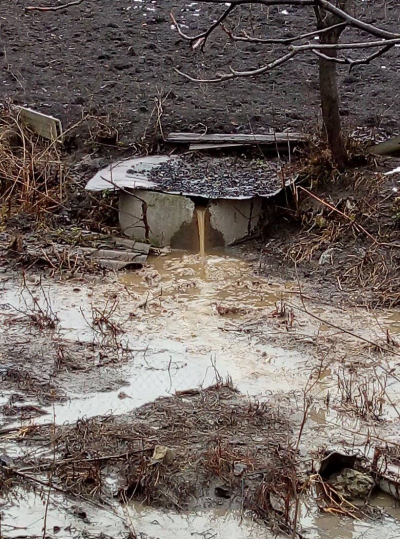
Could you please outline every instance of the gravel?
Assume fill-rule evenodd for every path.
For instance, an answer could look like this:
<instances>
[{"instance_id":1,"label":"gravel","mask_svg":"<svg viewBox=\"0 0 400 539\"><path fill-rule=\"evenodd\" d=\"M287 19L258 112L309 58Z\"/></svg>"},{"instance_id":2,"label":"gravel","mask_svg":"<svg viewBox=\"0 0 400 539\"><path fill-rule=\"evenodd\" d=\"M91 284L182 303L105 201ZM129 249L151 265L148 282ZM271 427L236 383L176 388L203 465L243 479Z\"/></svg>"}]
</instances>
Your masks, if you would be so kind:
<instances>
[{"instance_id":1,"label":"gravel","mask_svg":"<svg viewBox=\"0 0 400 539\"><path fill-rule=\"evenodd\" d=\"M199 157L195 158L179 158L162 164L152 169L147 179L157 184L160 190L173 193L187 194L209 198L229 198L263 196L271 195L282 188L282 177L287 181L293 179L293 175L282 174L281 166L278 161L270 161L243 159L230 157L222 158Z\"/></svg>"}]
</instances>

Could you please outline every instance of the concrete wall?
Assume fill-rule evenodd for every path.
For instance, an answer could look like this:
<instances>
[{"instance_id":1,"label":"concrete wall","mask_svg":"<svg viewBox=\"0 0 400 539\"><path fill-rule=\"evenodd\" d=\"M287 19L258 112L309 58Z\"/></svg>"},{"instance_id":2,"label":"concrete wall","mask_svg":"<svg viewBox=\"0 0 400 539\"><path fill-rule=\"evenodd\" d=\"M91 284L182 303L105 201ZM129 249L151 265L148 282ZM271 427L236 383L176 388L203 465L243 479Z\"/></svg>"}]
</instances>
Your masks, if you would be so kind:
<instances>
[{"instance_id":1,"label":"concrete wall","mask_svg":"<svg viewBox=\"0 0 400 539\"><path fill-rule=\"evenodd\" d=\"M141 190L133 190L131 195L125 192L121 192L120 196L119 211L120 225L124 234L139 241L148 241L154 245L159 246L164 246L169 245L173 236L177 233L184 223L189 223L193 220L195 211L195 205L190 199L182 196L165 194L151 191Z\"/></svg>"},{"instance_id":2,"label":"concrete wall","mask_svg":"<svg viewBox=\"0 0 400 539\"><path fill-rule=\"evenodd\" d=\"M246 200L220 200L212 201L209 206L210 218L210 223L213 228L221 232L226 245L242 238L253 232L259 223L262 210L262 198Z\"/></svg>"},{"instance_id":3,"label":"concrete wall","mask_svg":"<svg viewBox=\"0 0 400 539\"><path fill-rule=\"evenodd\" d=\"M174 248L198 250L197 218L194 203L188 197L143 190L133 190L129 192L121 192L120 197L119 213L121 227L124 234L139 241L148 241L154 245L161 246L170 245ZM205 242L206 250L219 245L227 245L246 236L256 228L260 220L262 208L262 198L248 200L217 200L209 202L206 218Z\"/></svg>"}]
</instances>

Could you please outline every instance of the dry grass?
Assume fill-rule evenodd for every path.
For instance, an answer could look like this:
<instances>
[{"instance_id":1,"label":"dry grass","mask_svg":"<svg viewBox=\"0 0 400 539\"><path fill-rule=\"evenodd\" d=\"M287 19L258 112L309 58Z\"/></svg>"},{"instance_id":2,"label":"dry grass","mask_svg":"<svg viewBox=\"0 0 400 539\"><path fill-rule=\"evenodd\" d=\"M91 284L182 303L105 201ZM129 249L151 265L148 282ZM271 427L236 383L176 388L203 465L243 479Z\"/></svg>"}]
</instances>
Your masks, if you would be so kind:
<instances>
[{"instance_id":1,"label":"dry grass","mask_svg":"<svg viewBox=\"0 0 400 539\"><path fill-rule=\"evenodd\" d=\"M17 113L9 110L3 110L0 116L0 190L3 218L18 214L23 212L38 217L56 210L62 205L65 195L65 188L68 172L61 158L60 143L47 141L34 134L30 128L22 124Z\"/></svg>"},{"instance_id":2,"label":"dry grass","mask_svg":"<svg viewBox=\"0 0 400 539\"><path fill-rule=\"evenodd\" d=\"M394 215L396 201L387 178L370 170L366 169L362 171L350 171L344 175L331 177L331 184L319 185L311 180L311 186L306 189L301 185L296 188L294 199L294 208L286 210L285 221L290 223L290 230L283 233L275 224L278 238L268 241L267 254L275 251L284 266L313 274L313 281L344 293L353 303L371 308L394 307L400 304L400 275L399 271L400 253L397 239L398 229Z\"/></svg>"},{"instance_id":3,"label":"dry grass","mask_svg":"<svg viewBox=\"0 0 400 539\"><path fill-rule=\"evenodd\" d=\"M385 372L379 372L375 366L373 372L362 375L354 369L350 369L340 368L337 375L339 397L342 407L350 414L368 420L381 420L384 414L386 405L389 404L387 394L388 379L389 375Z\"/></svg>"}]
</instances>

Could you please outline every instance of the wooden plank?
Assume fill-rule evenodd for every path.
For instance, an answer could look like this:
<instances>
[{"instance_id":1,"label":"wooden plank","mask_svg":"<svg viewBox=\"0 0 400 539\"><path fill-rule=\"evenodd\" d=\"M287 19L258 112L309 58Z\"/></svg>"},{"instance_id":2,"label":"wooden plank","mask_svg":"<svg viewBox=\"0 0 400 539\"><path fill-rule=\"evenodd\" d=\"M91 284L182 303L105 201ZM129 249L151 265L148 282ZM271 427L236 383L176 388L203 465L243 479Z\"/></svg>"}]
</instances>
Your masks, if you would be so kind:
<instances>
[{"instance_id":1,"label":"wooden plank","mask_svg":"<svg viewBox=\"0 0 400 539\"><path fill-rule=\"evenodd\" d=\"M398 136L383 142L375 145L368 148L370 152L376 155L384 155L396 157L400 157L400 136Z\"/></svg>"},{"instance_id":2,"label":"wooden plank","mask_svg":"<svg viewBox=\"0 0 400 539\"><path fill-rule=\"evenodd\" d=\"M190 144L191 143L218 143L222 144L226 143L249 144L267 144L286 143L290 142L295 143L307 141L306 135L299 133L274 133L262 135L252 134L211 134L183 133L179 132L177 133L171 133L167 136L166 141L170 142Z\"/></svg>"},{"instance_id":3,"label":"wooden plank","mask_svg":"<svg viewBox=\"0 0 400 539\"><path fill-rule=\"evenodd\" d=\"M147 244L126 238L113 237L111 238L115 245L122 246L133 251L138 252L145 254L148 254L150 250L150 244Z\"/></svg>"},{"instance_id":4,"label":"wooden plank","mask_svg":"<svg viewBox=\"0 0 400 539\"><path fill-rule=\"evenodd\" d=\"M147 258L145 255L141 255L141 256L134 260L130 261L126 261L107 259L96 259L96 260L100 267L113 270L120 270L126 268L139 268L143 266L146 262Z\"/></svg>"},{"instance_id":5,"label":"wooden plank","mask_svg":"<svg viewBox=\"0 0 400 539\"><path fill-rule=\"evenodd\" d=\"M92 258L96 258L116 260L125 261L133 261L147 255L147 254L131 251L121 251L105 249L100 249L81 247L77 250L84 255L88 255Z\"/></svg>"},{"instance_id":6,"label":"wooden plank","mask_svg":"<svg viewBox=\"0 0 400 539\"><path fill-rule=\"evenodd\" d=\"M219 149L235 147L241 147L249 145L248 143L223 143L225 144L217 143L209 143L201 144L203 143L195 144L190 144L189 149L189 150L196 151L214 149Z\"/></svg>"}]
</instances>

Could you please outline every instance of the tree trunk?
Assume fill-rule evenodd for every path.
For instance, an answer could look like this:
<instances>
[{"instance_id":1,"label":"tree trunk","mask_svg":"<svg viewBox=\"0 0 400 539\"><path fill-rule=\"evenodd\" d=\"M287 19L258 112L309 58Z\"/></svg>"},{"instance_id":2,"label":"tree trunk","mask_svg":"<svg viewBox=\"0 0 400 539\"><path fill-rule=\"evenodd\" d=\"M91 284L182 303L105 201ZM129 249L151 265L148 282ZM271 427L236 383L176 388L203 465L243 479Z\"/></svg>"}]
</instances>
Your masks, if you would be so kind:
<instances>
[{"instance_id":1,"label":"tree trunk","mask_svg":"<svg viewBox=\"0 0 400 539\"><path fill-rule=\"evenodd\" d=\"M342 134L340 111L340 102L337 79L337 71L335 62L320 58L319 61L319 76L321 104L323 120L323 124L331 154L334 161L339 170L345 168L347 160L347 154ZM334 31L325 33L320 36L320 42L327 44L337 43L340 35ZM323 51L326 56L337 57L337 51L332 49Z\"/></svg>"}]
</instances>

